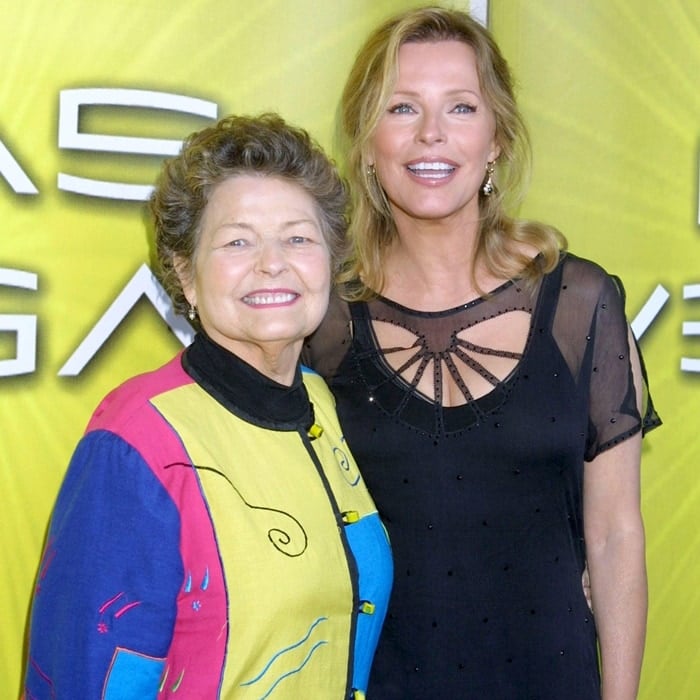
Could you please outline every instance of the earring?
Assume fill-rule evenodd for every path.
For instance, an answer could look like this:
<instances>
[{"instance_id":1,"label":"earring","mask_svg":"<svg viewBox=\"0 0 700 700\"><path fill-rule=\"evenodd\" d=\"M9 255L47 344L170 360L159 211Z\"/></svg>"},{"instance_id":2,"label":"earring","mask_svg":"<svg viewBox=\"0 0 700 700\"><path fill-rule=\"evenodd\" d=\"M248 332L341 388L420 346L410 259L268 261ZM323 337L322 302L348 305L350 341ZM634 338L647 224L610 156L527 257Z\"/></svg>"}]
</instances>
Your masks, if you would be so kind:
<instances>
[{"instance_id":1,"label":"earring","mask_svg":"<svg viewBox=\"0 0 700 700\"><path fill-rule=\"evenodd\" d=\"M366 168L366 175L371 178L372 177L376 176L375 164L368 164Z\"/></svg>"},{"instance_id":2,"label":"earring","mask_svg":"<svg viewBox=\"0 0 700 700\"><path fill-rule=\"evenodd\" d=\"M188 318L191 322L195 320L197 315L197 311L195 306L191 305L188 311L187 312L187 316Z\"/></svg>"},{"instance_id":3,"label":"earring","mask_svg":"<svg viewBox=\"0 0 700 700\"><path fill-rule=\"evenodd\" d=\"M494 191L494 186L492 178L492 174L494 173L494 161L489 161L486 167L486 171L488 176L486 181L482 187L482 192L484 196L490 196Z\"/></svg>"}]
</instances>

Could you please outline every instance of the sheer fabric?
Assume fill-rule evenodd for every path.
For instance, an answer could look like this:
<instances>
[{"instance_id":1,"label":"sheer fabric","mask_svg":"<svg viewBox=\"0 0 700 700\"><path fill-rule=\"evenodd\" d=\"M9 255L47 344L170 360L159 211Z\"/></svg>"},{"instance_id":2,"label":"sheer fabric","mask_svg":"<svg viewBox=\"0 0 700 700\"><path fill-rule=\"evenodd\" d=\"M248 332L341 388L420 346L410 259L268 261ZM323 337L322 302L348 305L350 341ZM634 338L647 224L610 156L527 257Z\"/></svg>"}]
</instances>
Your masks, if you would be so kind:
<instances>
[{"instance_id":1,"label":"sheer fabric","mask_svg":"<svg viewBox=\"0 0 700 700\"><path fill-rule=\"evenodd\" d=\"M624 439L660 424L647 394L642 418L637 410L621 284L596 265L569 254L533 288L509 281L484 298L439 313L410 310L382 297L349 305L335 299L326 321L305 347L304 361L325 375L335 396L343 430L388 530L393 547L396 573L389 613L375 659L368 695L385 700L415 698L594 700L600 698L595 624L580 587L584 561L582 490L584 463Z\"/></svg>"},{"instance_id":2,"label":"sheer fabric","mask_svg":"<svg viewBox=\"0 0 700 700\"><path fill-rule=\"evenodd\" d=\"M549 297L541 300L543 280L531 289L516 281L504 283L489 296L443 312L423 312L409 309L380 296L366 304L349 305L334 297L324 323L307 344L302 359L333 383L340 363L348 357L354 335L358 336L351 356L361 365L368 395L394 418L435 437L462 431L481 420L507 398L511 385L518 380L520 363L536 334L550 333L576 385L588 379L590 420L586 460L594 458L597 454L641 429L645 432L660 423L648 393L646 372L644 378L643 418L636 409L622 282L592 263L568 254L548 282ZM505 345L498 338L512 336L506 328L525 314L529 318L521 340ZM389 325L402 331L403 343L387 345L381 342L382 336L391 336L382 327ZM448 382L456 386L462 399L452 406L444 400L444 387ZM492 325L486 333L492 340L473 342L481 326ZM581 377L583 365L592 370L590 377ZM539 317L529 321L538 307ZM429 391L421 391L428 379Z\"/></svg>"}]
</instances>

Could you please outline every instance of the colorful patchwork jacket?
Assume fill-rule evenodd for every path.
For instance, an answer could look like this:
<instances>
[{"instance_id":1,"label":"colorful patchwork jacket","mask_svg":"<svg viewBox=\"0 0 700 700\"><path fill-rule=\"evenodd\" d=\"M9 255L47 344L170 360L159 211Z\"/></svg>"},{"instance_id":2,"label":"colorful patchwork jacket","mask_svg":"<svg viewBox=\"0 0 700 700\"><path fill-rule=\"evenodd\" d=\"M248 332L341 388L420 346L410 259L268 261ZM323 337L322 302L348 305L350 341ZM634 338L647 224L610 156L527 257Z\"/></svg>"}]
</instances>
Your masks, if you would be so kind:
<instances>
[{"instance_id":1,"label":"colorful patchwork jacket","mask_svg":"<svg viewBox=\"0 0 700 700\"><path fill-rule=\"evenodd\" d=\"M200 334L191 347L157 371L131 379L101 402L75 452L56 502L34 596L24 699L55 698L61 700L179 698L185 700L217 698L289 700L363 697L391 586L392 563L386 534L340 431L331 394L317 374L301 369L292 388L275 384Z\"/></svg>"}]
</instances>

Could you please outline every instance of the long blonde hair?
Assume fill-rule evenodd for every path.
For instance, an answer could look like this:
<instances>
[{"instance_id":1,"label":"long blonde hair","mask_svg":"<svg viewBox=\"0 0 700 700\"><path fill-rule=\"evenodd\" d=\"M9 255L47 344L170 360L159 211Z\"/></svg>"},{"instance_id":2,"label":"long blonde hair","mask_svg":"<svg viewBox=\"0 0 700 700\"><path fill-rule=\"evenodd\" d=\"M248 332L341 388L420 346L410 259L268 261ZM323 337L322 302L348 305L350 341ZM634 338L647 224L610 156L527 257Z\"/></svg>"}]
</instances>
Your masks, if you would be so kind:
<instances>
[{"instance_id":1,"label":"long blonde hair","mask_svg":"<svg viewBox=\"0 0 700 700\"><path fill-rule=\"evenodd\" d=\"M348 300L367 299L384 287L383 260L388 246L396 235L395 223L385 194L367 160L368 147L392 93L398 76L398 53L402 44L458 40L474 49L480 85L487 103L494 113L496 124L496 142L500 150L495 177L497 185L490 196L479 194L480 222L475 260L480 260L491 274L508 279L518 276L533 280L554 268L566 243L562 234L551 226L510 218L505 208L516 208L524 194L530 166L530 145L527 131L515 101L512 77L507 63L489 32L465 12L437 7L426 7L406 11L388 20L373 32L359 51L346 83L341 102L342 124L348 143L348 176L353 196L353 210L349 230L351 257L338 279ZM522 242L534 247L541 253L540 264L530 266L531 258L522 251ZM477 289L473 267L470 273Z\"/></svg>"}]
</instances>

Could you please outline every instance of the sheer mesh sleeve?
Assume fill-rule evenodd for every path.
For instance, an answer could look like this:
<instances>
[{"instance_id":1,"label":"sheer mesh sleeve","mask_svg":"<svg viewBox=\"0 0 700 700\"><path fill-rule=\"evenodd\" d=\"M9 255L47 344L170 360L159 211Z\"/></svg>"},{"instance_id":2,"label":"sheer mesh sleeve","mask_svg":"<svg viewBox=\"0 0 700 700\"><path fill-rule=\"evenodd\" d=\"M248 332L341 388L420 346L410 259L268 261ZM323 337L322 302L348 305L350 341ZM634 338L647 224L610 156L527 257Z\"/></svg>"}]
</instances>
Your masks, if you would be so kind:
<instances>
[{"instance_id":1,"label":"sheer mesh sleeve","mask_svg":"<svg viewBox=\"0 0 700 700\"><path fill-rule=\"evenodd\" d=\"M328 381L334 376L338 367L350 348L351 334L351 322L348 304L332 293L328 311L321 325L314 334L307 339L303 347L301 359L303 364L315 370Z\"/></svg>"},{"instance_id":2,"label":"sheer mesh sleeve","mask_svg":"<svg viewBox=\"0 0 700 700\"><path fill-rule=\"evenodd\" d=\"M643 379L642 416L638 411L630 353L639 353L638 346L629 346L629 328L625 315L625 300L624 289L620 280L607 274L595 264L571 256L565 264L560 301L555 320L555 336L577 380L589 382L589 422L585 458L589 462L600 453L632 436L641 430L645 433L661 424L650 397L644 364L640 354Z\"/></svg>"}]
</instances>

